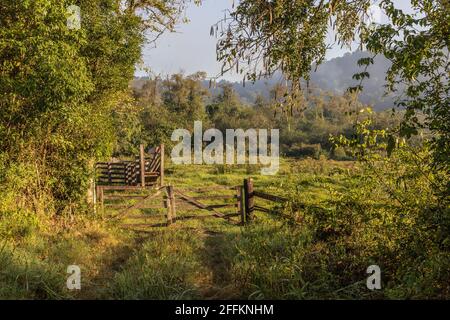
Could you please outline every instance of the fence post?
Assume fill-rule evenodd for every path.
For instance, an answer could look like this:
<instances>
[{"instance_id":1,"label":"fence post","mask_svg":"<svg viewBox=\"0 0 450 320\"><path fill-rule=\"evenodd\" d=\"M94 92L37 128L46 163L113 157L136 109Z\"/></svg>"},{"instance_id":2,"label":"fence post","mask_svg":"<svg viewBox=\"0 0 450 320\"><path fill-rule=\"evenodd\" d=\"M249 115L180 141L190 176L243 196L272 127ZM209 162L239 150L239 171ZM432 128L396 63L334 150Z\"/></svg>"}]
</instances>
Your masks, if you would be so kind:
<instances>
[{"instance_id":1,"label":"fence post","mask_svg":"<svg viewBox=\"0 0 450 320\"><path fill-rule=\"evenodd\" d=\"M140 165L141 187L144 188L145 188L145 159L144 146L142 143L140 146Z\"/></svg>"},{"instance_id":2,"label":"fence post","mask_svg":"<svg viewBox=\"0 0 450 320\"><path fill-rule=\"evenodd\" d=\"M95 190L95 205L99 205L97 204L100 203L100 186L98 185L96 185Z\"/></svg>"},{"instance_id":3,"label":"fence post","mask_svg":"<svg viewBox=\"0 0 450 320\"><path fill-rule=\"evenodd\" d=\"M245 204L245 219L247 223L251 222L253 220L254 216L254 206L253 185L253 180L254 179L250 178L244 180L244 184Z\"/></svg>"},{"instance_id":4,"label":"fence post","mask_svg":"<svg viewBox=\"0 0 450 320\"><path fill-rule=\"evenodd\" d=\"M112 171L111 164L112 163L108 162L108 181L111 186L112 183Z\"/></svg>"},{"instance_id":5,"label":"fence post","mask_svg":"<svg viewBox=\"0 0 450 320\"><path fill-rule=\"evenodd\" d=\"M97 187L95 179L93 179L92 182L91 186L92 194L92 201L94 214L98 213L97 212L97 188L99 187Z\"/></svg>"},{"instance_id":6,"label":"fence post","mask_svg":"<svg viewBox=\"0 0 450 320\"><path fill-rule=\"evenodd\" d=\"M173 221L176 217L176 213L175 198L174 193L173 186L167 186L167 206L168 210L167 217L167 224L170 225L174 222Z\"/></svg>"},{"instance_id":7,"label":"fence post","mask_svg":"<svg viewBox=\"0 0 450 320\"><path fill-rule=\"evenodd\" d=\"M243 194L242 190L242 186L238 186L236 187L237 203L237 210L240 215L241 219L241 224L243 225L245 224L245 220L244 203Z\"/></svg>"},{"instance_id":8,"label":"fence post","mask_svg":"<svg viewBox=\"0 0 450 320\"><path fill-rule=\"evenodd\" d=\"M97 190L96 195L102 211L104 210L104 194L103 187L101 186L97 186Z\"/></svg>"},{"instance_id":9,"label":"fence post","mask_svg":"<svg viewBox=\"0 0 450 320\"><path fill-rule=\"evenodd\" d=\"M164 186L164 163L165 157L164 159L165 153L165 148L164 144L161 144L160 149L160 186Z\"/></svg>"}]
</instances>

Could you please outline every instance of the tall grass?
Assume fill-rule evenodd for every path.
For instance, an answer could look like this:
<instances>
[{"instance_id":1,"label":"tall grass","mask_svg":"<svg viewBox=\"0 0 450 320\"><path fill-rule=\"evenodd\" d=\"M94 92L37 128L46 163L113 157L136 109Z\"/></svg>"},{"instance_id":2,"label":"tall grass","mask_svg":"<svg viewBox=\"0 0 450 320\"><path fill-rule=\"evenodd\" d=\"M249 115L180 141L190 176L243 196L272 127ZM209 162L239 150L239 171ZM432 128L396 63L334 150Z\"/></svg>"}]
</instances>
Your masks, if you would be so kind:
<instances>
[{"instance_id":1,"label":"tall grass","mask_svg":"<svg viewBox=\"0 0 450 320\"><path fill-rule=\"evenodd\" d=\"M438 177L424 177L414 173L414 166L407 167L392 163L375 168L386 180L381 181L368 169L350 162L342 162L306 159L301 161L283 160L279 174L274 177L253 175L256 189L290 198L286 206L271 206L271 213L257 213L255 222L247 226L232 225L223 219L190 220L180 221L169 227L146 229L138 233L123 230L92 215L63 218L43 219L31 215L8 234L4 233L0 254L0 298L44 299L110 298L127 299L363 299L450 298L450 260L448 236L448 206L435 196L432 187ZM237 185L250 174L247 167L238 167L223 176L215 166L170 166L168 183L180 188L201 187L218 184ZM82 292L68 291L65 287L67 277L66 269L69 264L79 264L82 270ZM369 291L365 283L367 266L378 264L382 272L382 291ZM15 224L4 214L0 220L0 230L8 230L8 223ZM396 198L391 196L387 187L396 186L397 181L401 181L401 187L396 189Z\"/></svg>"}]
</instances>

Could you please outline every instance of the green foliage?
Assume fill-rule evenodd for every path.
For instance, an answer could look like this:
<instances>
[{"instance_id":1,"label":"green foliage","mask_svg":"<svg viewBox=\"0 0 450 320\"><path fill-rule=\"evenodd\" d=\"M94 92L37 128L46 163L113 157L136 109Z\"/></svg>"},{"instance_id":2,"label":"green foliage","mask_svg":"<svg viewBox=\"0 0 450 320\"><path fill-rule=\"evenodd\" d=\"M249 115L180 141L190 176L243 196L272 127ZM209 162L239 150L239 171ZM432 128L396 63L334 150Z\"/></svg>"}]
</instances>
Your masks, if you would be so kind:
<instances>
[{"instance_id":1,"label":"green foliage","mask_svg":"<svg viewBox=\"0 0 450 320\"><path fill-rule=\"evenodd\" d=\"M26 250L15 250L4 241L0 248L0 296L3 299L55 299L70 298L70 293L63 291L65 280L65 275L63 271L63 266L39 260L30 249Z\"/></svg>"},{"instance_id":2,"label":"green foliage","mask_svg":"<svg viewBox=\"0 0 450 320\"><path fill-rule=\"evenodd\" d=\"M348 192L340 197L338 210L341 214L337 221L326 216L318 216L324 230L331 228L333 234L339 236L340 228L347 229L346 235L353 237L354 231L350 226L358 225L360 229L360 238L371 236L372 254L384 261L384 266L392 283L387 292L390 297L401 297L424 298L428 295L441 297L447 295L448 287L444 284L449 276L448 272L440 270L449 270L450 253L450 202L447 191L449 177L446 169L436 170L433 161L434 157L428 144L420 147L414 147L404 141L397 141L384 130L370 130L370 119L357 123L357 135L351 139L340 137L338 145L343 146L356 155L363 165L363 182L360 189ZM351 210L342 210L343 207ZM348 243L343 246L349 247Z\"/></svg>"},{"instance_id":3,"label":"green foliage","mask_svg":"<svg viewBox=\"0 0 450 320\"><path fill-rule=\"evenodd\" d=\"M173 144L171 137L173 130L179 128L183 128L193 131L194 121L202 121L207 120L205 110L205 100L208 95L207 90L201 85L205 77L205 73L199 72L192 75L186 76L179 74L172 75L171 79L162 80L158 78L145 80L140 87L134 87L134 97L138 108L134 109L138 116L138 123L134 126L139 126L142 128L140 136L142 140L150 147L164 143L170 148Z\"/></svg>"},{"instance_id":4,"label":"green foliage","mask_svg":"<svg viewBox=\"0 0 450 320\"><path fill-rule=\"evenodd\" d=\"M153 146L163 142L170 147L173 143L170 139L173 129L184 128L192 131L194 121L201 120L204 128L213 127L225 133L226 129L237 128L247 129L254 128L280 129L280 141L282 154L295 157L308 156L317 158L321 155L328 156L334 147L329 140L330 135L337 135L342 133L349 138L354 132L353 125L366 107L350 95L341 96L331 93L311 89L308 97L302 100L303 109L292 112L289 118L279 106L278 96L287 89L282 86L274 86L269 100L259 95L251 105L244 104L229 84L219 84L217 92L213 97L209 97L202 85L202 74L195 74L190 76L174 75L169 80L151 79L139 79L134 82L135 106L122 112L126 120L133 124L128 127L123 123L117 125L119 131L128 130L129 136L122 135L120 150L128 150L129 141L141 139L147 142L147 146ZM387 112L372 113L373 127L378 128L390 127L398 123L398 118ZM344 160L350 158L342 155Z\"/></svg>"},{"instance_id":5,"label":"green foliage","mask_svg":"<svg viewBox=\"0 0 450 320\"><path fill-rule=\"evenodd\" d=\"M140 56L145 33L149 31L157 37L164 29L172 30L183 12L185 0L120 2L112 0L77 1L83 15L82 29L70 30L66 25L68 1L45 0L23 1L4 0L0 5L0 195L0 237L6 241L0 246L0 296L7 298L74 298L64 288L67 264L82 262L86 268L87 297L144 298L178 299L221 296L240 298L449 298L450 220L448 189L448 5L446 1L413 0L413 8L423 16L406 15L387 0L380 2L391 21L388 25L362 27L363 15L370 1L241 1L232 15L232 21L219 42L219 58L226 68L235 68L252 81L259 76L252 66L263 65L263 77L281 68L291 86L275 86L268 101L259 96L252 106L242 104L230 86L222 85L220 94L210 98L202 85L205 75L200 73L189 76L175 75L166 80L152 79L131 93L127 89ZM290 165L285 163L278 177L254 177L259 188L290 198L286 206L272 206L269 214L258 214L254 225L244 228L216 220L190 224L200 232L170 230L158 231L136 251L131 251L121 233L114 233L115 240L107 237L113 230L86 230L90 222L74 222L62 213L83 212L83 195L90 182L93 161L112 155L134 155L141 140L152 146L164 142L170 146L170 135L174 128L191 128L196 119L222 130L230 128L281 128L282 152L313 157ZM389 91L406 84L406 97L397 104L406 110L397 135L391 129L397 121L386 113L374 113L349 94L341 97L309 89L308 96L301 91L301 78L307 79L312 65L321 63L327 49L324 42L330 18L343 45L352 41L359 26L363 42L372 52L385 55L393 63L387 77ZM187 186L236 185L260 167L225 166L169 168L171 182ZM365 288L363 274L369 264L379 264L383 271L383 291L371 292ZM370 57L358 61L366 69L354 76L360 89L374 58ZM106 291L94 287L103 272L106 279L115 279ZM326 160L327 153L339 160L350 155L359 160L357 165ZM419 134L423 129L431 130L431 140L402 139ZM59 219L48 219L49 213L61 213ZM296 108L283 109L286 104Z\"/></svg>"},{"instance_id":6,"label":"green foliage","mask_svg":"<svg viewBox=\"0 0 450 320\"><path fill-rule=\"evenodd\" d=\"M449 164L450 137L448 128L449 118L449 83L448 79L449 59L448 45L450 25L448 1L417 0L411 1L412 13L408 14L397 8L392 0L383 0L378 4L390 20L384 24L366 23L370 1L279 1L271 2L247 0L240 1L229 17L225 19L229 27L221 31L218 43L218 59L223 62L224 72L236 68L246 78L254 81L262 76L269 76L279 69L290 83L290 87L283 93L280 105L285 107L290 113L293 109L302 107L300 102L302 79L308 80L313 65L318 65L323 61L326 51L331 47L326 45L328 22L335 33L339 44L348 45L358 37L362 48L366 48L375 55L382 54L392 63L387 72L387 92L405 89L405 96L399 98L396 105L405 111L403 120L398 130L402 137L411 137L419 134L419 129L423 128L432 131L431 144L434 154L436 167L448 168ZM363 89L363 80L370 77L369 67L374 61L374 57L367 57L359 60L358 65L365 68L352 77L359 83L349 90L358 92Z\"/></svg>"},{"instance_id":7,"label":"green foliage","mask_svg":"<svg viewBox=\"0 0 450 320\"><path fill-rule=\"evenodd\" d=\"M298 0L284 0L271 2L261 1L245 0L239 2L229 17L224 17L227 27L221 30L217 48L218 59L223 65L221 73L234 69L246 79L254 81L262 76L269 76L278 70L282 71L287 80L291 81L291 85L283 99L283 104L292 107L297 106L298 99L301 95L301 79L308 80L311 69L314 64L319 64L324 60L327 49L326 38L330 23L336 32L340 44L348 46L355 38L355 30L362 25L365 18L365 13L371 2L366 0L351 1L322 1L318 2ZM217 31L221 22L216 25Z\"/></svg>"},{"instance_id":8,"label":"green foliage","mask_svg":"<svg viewBox=\"0 0 450 320\"><path fill-rule=\"evenodd\" d=\"M5 0L0 6L0 126L0 156L2 164L0 175L0 185L6 185L5 172L12 172L19 167L25 167L29 176L21 175L28 186L24 189L16 188L17 196L29 200L20 202L19 210L36 211L33 199L42 198L53 199L55 212L71 211L82 202L92 174L94 160L110 156L113 150L120 153L132 153L137 144L139 126L135 127L137 113L128 112L133 106L126 93L129 81L133 78L136 64L140 59L146 31L158 33L166 29L172 30L185 6L185 1L144 1L123 3L114 0L76 1L82 16L81 29L70 29L67 25L67 7L74 2L53 0L19 1ZM150 14L143 15L143 10ZM122 145L118 147L118 139Z\"/></svg>"},{"instance_id":9,"label":"green foliage","mask_svg":"<svg viewBox=\"0 0 450 320\"><path fill-rule=\"evenodd\" d=\"M449 106L450 102L450 88L448 76L449 62L450 9L448 1L415 0L411 2L414 13L408 14L396 8L392 0L383 0L380 5L390 19L390 23L364 29L362 40L370 51L376 54L382 54L392 62L386 77L388 90L393 91L404 87L405 96L398 99L397 106L406 110L404 119L399 129L400 135L408 138L419 133L419 129L426 128L432 132L431 144L434 154L436 166L449 170L450 158L450 133L448 125L450 118Z\"/></svg>"}]
</instances>

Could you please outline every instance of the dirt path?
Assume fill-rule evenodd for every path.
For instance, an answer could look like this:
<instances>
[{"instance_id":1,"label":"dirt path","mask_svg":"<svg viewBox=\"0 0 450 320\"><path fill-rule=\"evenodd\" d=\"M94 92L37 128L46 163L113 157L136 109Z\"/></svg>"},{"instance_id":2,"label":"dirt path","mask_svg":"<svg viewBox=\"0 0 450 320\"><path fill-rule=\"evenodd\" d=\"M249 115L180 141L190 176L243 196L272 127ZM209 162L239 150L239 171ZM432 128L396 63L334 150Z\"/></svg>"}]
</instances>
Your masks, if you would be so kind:
<instances>
[{"instance_id":1,"label":"dirt path","mask_svg":"<svg viewBox=\"0 0 450 320\"><path fill-rule=\"evenodd\" d=\"M108 248L103 252L99 252L99 267L94 276L87 279L83 279L83 290L81 290L78 298L83 299L110 299L111 297L110 285L112 282L116 273L120 271L123 265L128 261L147 239L147 237L137 235L126 240L124 239L115 245Z\"/></svg>"}]
</instances>

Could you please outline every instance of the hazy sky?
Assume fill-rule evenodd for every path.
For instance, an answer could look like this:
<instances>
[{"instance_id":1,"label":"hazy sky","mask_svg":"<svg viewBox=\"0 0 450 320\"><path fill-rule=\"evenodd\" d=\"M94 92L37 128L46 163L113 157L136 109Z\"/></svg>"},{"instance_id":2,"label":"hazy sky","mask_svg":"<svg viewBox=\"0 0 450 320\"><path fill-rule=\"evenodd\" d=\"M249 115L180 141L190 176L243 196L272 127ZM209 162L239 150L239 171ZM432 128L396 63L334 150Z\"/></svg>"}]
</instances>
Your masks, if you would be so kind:
<instances>
[{"instance_id":1,"label":"hazy sky","mask_svg":"<svg viewBox=\"0 0 450 320\"><path fill-rule=\"evenodd\" d=\"M216 54L215 50L217 38L210 36L210 27L224 16L224 10L231 7L232 0L204 0L202 5L198 7L192 4L188 9L186 15L192 21L187 24L183 24L178 27L176 33L165 33L158 41L155 48L149 45L145 47L143 56L144 66L150 68L154 74L166 75L182 71L187 74L189 74L199 71L203 71L207 72L209 76L215 76L219 74L220 70L220 65L216 60ZM349 49L341 49L336 46L328 52L327 58L331 58L343 55ZM405 0L399 0L395 2L404 9L409 7L409 1ZM232 80L241 80L241 76L237 76L232 74L226 74L223 79ZM138 70L137 75L141 76L147 73ZM334 36L330 35L330 44Z\"/></svg>"}]
</instances>

